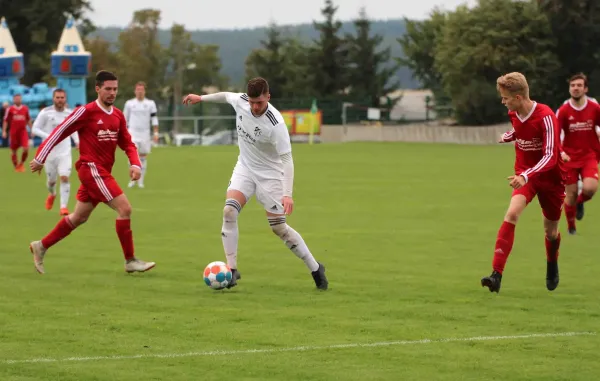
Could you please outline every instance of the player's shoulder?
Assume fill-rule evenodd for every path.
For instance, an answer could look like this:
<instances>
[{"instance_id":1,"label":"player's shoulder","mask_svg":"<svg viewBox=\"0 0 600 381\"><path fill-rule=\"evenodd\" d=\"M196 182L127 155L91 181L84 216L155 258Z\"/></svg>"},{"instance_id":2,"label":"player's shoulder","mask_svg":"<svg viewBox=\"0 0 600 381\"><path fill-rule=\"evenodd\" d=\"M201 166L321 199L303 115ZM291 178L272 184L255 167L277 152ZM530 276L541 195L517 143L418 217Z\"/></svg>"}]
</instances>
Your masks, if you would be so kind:
<instances>
[{"instance_id":1,"label":"player's shoulder","mask_svg":"<svg viewBox=\"0 0 600 381\"><path fill-rule=\"evenodd\" d=\"M40 113L46 113L54 111L54 106L48 106L40 110Z\"/></svg>"},{"instance_id":2,"label":"player's shoulder","mask_svg":"<svg viewBox=\"0 0 600 381\"><path fill-rule=\"evenodd\" d=\"M124 117L122 110L114 106L112 106L112 112L118 117Z\"/></svg>"},{"instance_id":3,"label":"player's shoulder","mask_svg":"<svg viewBox=\"0 0 600 381\"><path fill-rule=\"evenodd\" d=\"M553 109L549 106L545 104L541 103L537 103L535 107L535 112L538 116L543 117L550 115L555 116L555 113Z\"/></svg>"},{"instance_id":4,"label":"player's shoulder","mask_svg":"<svg viewBox=\"0 0 600 381\"><path fill-rule=\"evenodd\" d=\"M274 126L284 121L283 117L277 108L276 108L269 103L267 110L265 113L265 115L271 124Z\"/></svg>"}]
</instances>

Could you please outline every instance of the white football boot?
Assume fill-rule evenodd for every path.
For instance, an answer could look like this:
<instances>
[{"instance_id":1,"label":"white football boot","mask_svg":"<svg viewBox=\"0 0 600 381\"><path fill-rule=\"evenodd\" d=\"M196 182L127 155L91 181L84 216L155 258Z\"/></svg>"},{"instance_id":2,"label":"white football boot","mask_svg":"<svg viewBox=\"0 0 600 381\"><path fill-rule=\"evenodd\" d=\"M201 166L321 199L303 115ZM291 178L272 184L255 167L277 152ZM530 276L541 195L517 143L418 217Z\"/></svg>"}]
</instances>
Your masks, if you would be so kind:
<instances>
[{"instance_id":1,"label":"white football boot","mask_svg":"<svg viewBox=\"0 0 600 381\"><path fill-rule=\"evenodd\" d=\"M134 259L126 262L125 265L125 271L129 273L138 272L145 272L155 267L155 262L147 262L134 258Z\"/></svg>"},{"instance_id":2,"label":"white football boot","mask_svg":"<svg viewBox=\"0 0 600 381\"><path fill-rule=\"evenodd\" d=\"M43 263L44 257L46 253L46 249L42 245L41 241L34 241L30 243L30 250L33 255L33 259L35 268L40 274L45 274Z\"/></svg>"}]
</instances>

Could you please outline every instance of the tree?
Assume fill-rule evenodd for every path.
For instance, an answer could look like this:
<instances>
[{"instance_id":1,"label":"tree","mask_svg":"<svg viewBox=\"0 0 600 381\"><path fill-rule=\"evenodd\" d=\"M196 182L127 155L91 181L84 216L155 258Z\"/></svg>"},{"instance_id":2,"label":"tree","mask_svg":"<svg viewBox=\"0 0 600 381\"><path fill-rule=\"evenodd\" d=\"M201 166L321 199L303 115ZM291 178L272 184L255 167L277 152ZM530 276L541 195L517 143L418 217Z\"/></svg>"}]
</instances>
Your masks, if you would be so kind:
<instances>
[{"instance_id":1,"label":"tree","mask_svg":"<svg viewBox=\"0 0 600 381\"><path fill-rule=\"evenodd\" d=\"M285 74L286 70L286 58L283 51L286 42L282 35L282 31L278 28L276 24L272 23L266 31L266 40L261 40L261 47L252 51L246 60L246 80L260 76L265 78L269 83L270 91L273 97L281 97L284 95L282 89L285 86L288 79Z\"/></svg>"},{"instance_id":2,"label":"tree","mask_svg":"<svg viewBox=\"0 0 600 381\"><path fill-rule=\"evenodd\" d=\"M442 11L438 9L434 9L430 14L430 18L423 21L417 21L404 19L406 26L406 33L398 40L403 50L404 57L397 58L399 64L410 69L414 77L419 80L423 88L430 89L438 102L446 98L443 92L442 79L441 75L435 66L435 49L445 24L447 15Z\"/></svg>"},{"instance_id":3,"label":"tree","mask_svg":"<svg viewBox=\"0 0 600 381\"><path fill-rule=\"evenodd\" d=\"M119 34L118 49L118 58L119 66L118 75L120 80L121 96L132 97L134 84L139 81L144 81L147 85L147 97L156 99L161 97L164 82L166 65L164 51L158 39L158 27L161 16L159 10L149 9L135 11L129 27Z\"/></svg>"},{"instance_id":4,"label":"tree","mask_svg":"<svg viewBox=\"0 0 600 381\"><path fill-rule=\"evenodd\" d=\"M597 0L537 0L541 10L549 19L553 34L556 39L556 53L560 62L560 70L557 74L557 85L561 91L555 99L556 103L565 98L566 86L565 79L578 72L584 72L590 77L590 87L592 91L600 92L600 68L597 64L600 60L600 51L597 46L600 39L600 5Z\"/></svg>"},{"instance_id":5,"label":"tree","mask_svg":"<svg viewBox=\"0 0 600 381\"><path fill-rule=\"evenodd\" d=\"M0 6L18 50L23 53L25 66L25 74L22 83L30 85L48 78L50 67L50 55L57 47L69 13L78 21L78 26L83 37L93 29L93 25L89 19L82 16L87 12L92 10L89 0L58 0L50 2L38 0L28 1L26 5L21 1L9 0L0 0Z\"/></svg>"},{"instance_id":6,"label":"tree","mask_svg":"<svg viewBox=\"0 0 600 381\"><path fill-rule=\"evenodd\" d=\"M346 68L347 56L347 49L345 41L339 37L339 34L342 24L339 20L335 20L335 15L338 8L334 5L332 0L325 0L325 7L320 10L325 19L323 22L313 22L314 27L320 34L319 39L315 41L315 45L310 53L310 64L314 73L312 80L314 89L318 95L325 97L337 95L346 90L347 82L347 72Z\"/></svg>"},{"instance_id":7,"label":"tree","mask_svg":"<svg viewBox=\"0 0 600 381\"><path fill-rule=\"evenodd\" d=\"M470 10L465 5L449 14L435 48L435 67L441 75L445 92L451 97L458 121L464 124L489 124L506 120L506 109L502 105L495 89L497 77L508 72L518 71L526 75L530 85L532 97L546 103L547 95L553 93L556 75L559 68L559 63L555 54L555 41L547 18L534 3L508 0L479 0L478 5Z\"/></svg>"},{"instance_id":8,"label":"tree","mask_svg":"<svg viewBox=\"0 0 600 381\"><path fill-rule=\"evenodd\" d=\"M99 37L96 37L92 39L85 39L84 43L86 50L90 52L92 56L92 65L90 74L87 79L87 84L86 88L87 92L87 99L94 99L98 96L95 91L95 73L101 70L107 70L115 72L118 72L119 66L119 62L117 54L112 48L111 44L107 41Z\"/></svg>"},{"instance_id":9,"label":"tree","mask_svg":"<svg viewBox=\"0 0 600 381\"><path fill-rule=\"evenodd\" d=\"M349 66L348 80L350 88L350 94L352 99L368 99L371 106L380 107L380 98L393 91L399 87L399 82L393 78L398 68L398 65L390 66L389 64L391 56L391 47L383 49L381 47L384 38L380 35L372 35L371 30L371 23L367 16L365 9L361 8L359 18L354 21L356 31L356 35L347 35L346 40L348 44L348 58Z\"/></svg>"}]
</instances>

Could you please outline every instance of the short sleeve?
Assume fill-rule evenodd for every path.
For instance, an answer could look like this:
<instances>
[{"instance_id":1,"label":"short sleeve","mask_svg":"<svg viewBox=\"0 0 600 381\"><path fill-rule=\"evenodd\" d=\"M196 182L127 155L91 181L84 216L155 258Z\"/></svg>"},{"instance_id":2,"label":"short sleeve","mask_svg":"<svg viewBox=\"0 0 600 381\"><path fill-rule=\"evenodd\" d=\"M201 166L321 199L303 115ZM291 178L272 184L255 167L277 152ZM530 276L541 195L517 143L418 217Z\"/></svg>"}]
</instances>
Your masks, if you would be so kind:
<instances>
[{"instance_id":1,"label":"short sleeve","mask_svg":"<svg viewBox=\"0 0 600 381\"><path fill-rule=\"evenodd\" d=\"M283 123L278 123L272 130L271 138L271 142L274 144L279 155L290 153L292 150L291 145L290 138L287 126Z\"/></svg>"}]
</instances>

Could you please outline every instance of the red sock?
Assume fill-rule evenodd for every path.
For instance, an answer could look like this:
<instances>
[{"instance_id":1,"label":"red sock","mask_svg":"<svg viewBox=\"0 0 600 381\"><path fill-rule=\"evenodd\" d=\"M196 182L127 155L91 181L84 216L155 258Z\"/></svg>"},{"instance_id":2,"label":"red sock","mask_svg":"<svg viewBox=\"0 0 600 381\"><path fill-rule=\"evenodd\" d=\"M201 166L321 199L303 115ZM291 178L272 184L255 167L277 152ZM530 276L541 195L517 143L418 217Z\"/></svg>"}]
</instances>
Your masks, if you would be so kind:
<instances>
[{"instance_id":1,"label":"red sock","mask_svg":"<svg viewBox=\"0 0 600 381\"><path fill-rule=\"evenodd\" d=\"M568 225L568 230L576 229L575 221L576 219L576 212L577 208L575 205L571 206L566 204L564 205L565 209L565 213Z\"/></svg>"},{"instance_id":2,"label":"red sock","mask_svg":"<svg viewBox=\"0 0 600 381\"><path fill-rule=\"evenodd\" d=\"M514 241L515 225L509 222L504 221L501 226L498 233L495 248L494 256L492 265L494 270L502 274L507 260L510 253L512 249Z\"/></svg>"},{"instance_id":3,"label":"red sock","mask_svg":"<svg viewBox=\"0 0 600 381\"><path fill-rule=\"evenodd\" d=\"M116 231L121 244L124 256L126 260L130 260L134 258L134 251L133 236L131 228L131 223L130 219L116 219Z\"/></svg>"},{"instance_id":4,"label":"red sock","mask_svg":"<svg viewBox=\"0 0 600 381\"><path fill-rule=\"evenodd\" d=\"M28 151L23 151L21 157L21 163L24 163L26 160L28 156Z\"/></svg>"},{"instance_id":5,"label":"red sock","mask_svg":"<svg viewBox=\"0 0 600 381\"><path fill-rule=\"evenodd\" d=\"M553 262L557 261L559 254L559 250L561 239L560 233L559 233L556 239L552 241L550 241L546 235L545 239L545 243L547 260L549 262Z\"/></svg>"},{"instance_id":6,"label":"red sock","mask_svg":"<svg viewBox=\"0 0 600 381\"><path fill-rule=\"evenodd\" d=\"M11 159L14 166L16 168L18 164L17 160L17 156L16 152L11 154Z\"/></svg>"},{"instance_id":7,"label":"red sock","mask_svg":"<svg viewBox=\"0 0 600 381\"><path fill-rule=\"evenodd\" d=\"M584 203L592 198L593 197L591 197L587 195L583 192L580 194L579 195L577 201L578 204L580 204Z\"/></svg>"},{"instance_id":8,"label":"red sock","mask_svg":"<svg viewBox=\"0 0 600 381\"><path fill-rule=\"evenodd\" d=\"M61 219L52 231L41 240L42 244L44 248L48 249L70 234L75 228L67 216L66 218Z\"/></svg>"}]
</instances>

